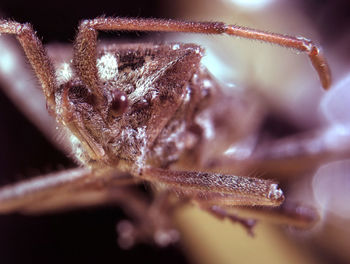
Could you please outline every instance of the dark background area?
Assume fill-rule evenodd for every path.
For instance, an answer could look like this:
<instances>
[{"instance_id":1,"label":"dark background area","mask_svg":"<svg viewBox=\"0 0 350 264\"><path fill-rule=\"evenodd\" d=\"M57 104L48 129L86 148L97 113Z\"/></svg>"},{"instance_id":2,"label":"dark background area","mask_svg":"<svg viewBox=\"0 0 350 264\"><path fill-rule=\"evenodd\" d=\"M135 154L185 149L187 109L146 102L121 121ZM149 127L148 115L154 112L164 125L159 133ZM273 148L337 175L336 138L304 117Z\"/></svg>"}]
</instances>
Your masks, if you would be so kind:
<instances>
[{"instance_id":1,"label":"dark background area","mask_svg":"<svg viewBox=\"0 0 350 264\"><path fill-rule=\"evenodd\" d=\"M123 262L136 263L187 263L186 258L179 245L163 249L146 245L140 245L131 250L121 250L116 241L115 223L126 217L120 209L113 207L102 207L79 210L71 212L38 216L9 215L0 217L0 264L15 263L94 263L98 262L107 263ZM23 1L14 0L0 2L0 11L6 17L21 22L30 22L45 43L59 42L70 43L74 40L79 19L92 18L103 15L110 16L149 17L172 17L172 8L177 4L171 1L144 1L140 0L79 2L69 1ZM74 166L72 162L50 144L33 125L29 123L26 119L6 97L0 90L0 121L1 125L0 134L0 181L1 185L40 174ZM350 1L311 0L305 1L294 1L300 8L317 26L323 38L329 43L336 43L348 29L350 22ZM122 35L129 38L137 38L145 34L128 33ZM117 34L107 34L103 37L115 37ZM349 56L350 52L343 55Z\"/></svg>"}]
</instances>

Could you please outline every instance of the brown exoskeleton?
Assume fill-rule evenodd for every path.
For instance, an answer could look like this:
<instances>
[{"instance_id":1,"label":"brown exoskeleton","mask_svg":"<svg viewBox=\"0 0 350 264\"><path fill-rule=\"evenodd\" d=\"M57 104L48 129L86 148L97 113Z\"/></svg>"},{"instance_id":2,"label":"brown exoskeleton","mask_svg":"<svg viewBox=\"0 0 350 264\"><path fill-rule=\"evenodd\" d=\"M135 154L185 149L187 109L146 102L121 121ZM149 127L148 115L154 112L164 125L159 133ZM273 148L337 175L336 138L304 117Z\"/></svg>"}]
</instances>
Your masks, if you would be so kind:
<instances>
[{"instance_id":1,"label":"brown exoskeleton","mask_svg":"<svg viewBox=\"0 0 350 264\"><path fill-rule=\"evenodd\" d=\"M275 182L270 180L208 172L209 170L220 170L220 163L208 163L226 150L231 142L245 134L251 124L237 128L232 120L240 118L239 105L246 104L225 93L200 62L205 50L194 44L134 44L112 45L97 47L97 30L165 31L216 34L225 34L260 40L306 52L319 75L324 88L330 87L330 73L326 62L319 50L312 42L304 38L286 36L215 22L184 22L169 20L114 18L98 18L84 21L80 24L74 47L73 60L56 68L30 25L0 19L0 33L16 35L41 84L47 103L48 112L55 117L67 134L75 160L83 167L22 182L0 189L0 212L35 212L114 201L123 205L133 215L149 223L140 225L140 230L130 233L130 227L124 224L120 225L121 236L125 238L124 247L132 240L142 239L146 236L153 236L158 244L164 245L175 239L175 232L166 232L167 224L160 212L167 212L174 205L171 194L176 193L181 201L191 200L218 217L226 217L239 222L250 229L254 223L230 214L229 209L234 206L257 207L279 207L285 198ZM144 210L142 199L137 199L125 184L150 181L161 193L149 210ZM316 219L311 211L290 209L282 211L290 224L306 225ZM190 171L186 168L193 168L199 171Z\"/></svg>"}]
</instances>

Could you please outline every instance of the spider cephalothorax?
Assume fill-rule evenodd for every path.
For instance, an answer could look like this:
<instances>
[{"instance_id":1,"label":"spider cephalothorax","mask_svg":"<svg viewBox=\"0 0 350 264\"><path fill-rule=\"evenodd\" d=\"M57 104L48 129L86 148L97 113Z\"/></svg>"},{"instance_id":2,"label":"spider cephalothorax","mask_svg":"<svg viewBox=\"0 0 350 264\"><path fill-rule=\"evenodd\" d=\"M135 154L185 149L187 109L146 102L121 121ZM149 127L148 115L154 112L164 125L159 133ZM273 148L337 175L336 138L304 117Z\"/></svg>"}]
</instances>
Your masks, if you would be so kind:
<instances>
[{"instance_id":1,"label":"spider cephalothorax","mask_svg":"<svg viewBox=\"0 0 350 264\"><path fill-rule=\"evenodd\" d=\"M199 65L203 51L196 45L175 44L163 45L137 44L133 45L108 46L99 52L97 60L97 66L99 78L99 92L94 94L74 73L74 67L69 65L59 67L58 76L69 76L55 93L56 111L60 121L71 130L75 137L80 139L82 148L77 150L80 160L84 155L87 163L100 161L111 166L116 165L120 161L133 165L141 166L148 157L152 155L150 150L154 142L184 101L196 107L192 94L199 93L197 86L194 90L193 76L199 73ZM181 118L191 113L182 112Z\"/></svg>"}]
</instances>

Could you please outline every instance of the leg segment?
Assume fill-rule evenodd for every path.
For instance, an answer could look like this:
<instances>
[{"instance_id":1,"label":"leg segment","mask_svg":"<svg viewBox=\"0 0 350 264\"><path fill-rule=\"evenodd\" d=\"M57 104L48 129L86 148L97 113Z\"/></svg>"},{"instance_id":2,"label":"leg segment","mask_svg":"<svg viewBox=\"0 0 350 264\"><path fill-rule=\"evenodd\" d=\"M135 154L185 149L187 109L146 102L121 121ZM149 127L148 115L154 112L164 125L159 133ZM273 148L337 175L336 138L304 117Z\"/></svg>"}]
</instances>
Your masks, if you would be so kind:
<instances>
[{"instance_id":1,"label":"leg segment","mask_svg":"<svg viewBox=\"0 0 350 264\"><path fill-rule=\"evenodd\" d=\"M54 111L55 102L54 97L54 92L56 88L56 80L55 75L54 68L51 62L48 57L46 52L41 42L36 35L30 24L22 24L12 21L0 20L0 33L7 34L11 34L16 36L23 48L25 53L35 72L42 86L43 91L46 97L48 106Z\"/></svg>"},{"instance_id":2,"label":"leg segment","mask_svg":"<svg viewBox=\"0 0 350 264\"><path fill-rule=\"evenodd\" d=\"M129 174L117 172L104 171L100 172L93 171L85 168L77 168L34 178L26 181L0 188L0 213L21 212L25 212L29 213L36 212L44 212L53 211L59 209L66 209L103 203L114 200L107 192L110 188L127 184L133 184L136 182L135 178L131 178Z\"/></svg>"},{"instance_id":3,"label":"leg segment","mask_svg":"<svg viewBox=\"0 0 350 264\"><path fill-rule=\"evenodd\" d=\"M252 154L244 159L242 158L237 159L235 156L226 155L217 159L215 156L209 163L215 165L210 169L229 171L238 166L249 168L254 168L260 171L271 174L275 177L281 178L284 176L291 176L295 177L298 175L302 176L304 172L311 171L321 165L322 163L344 158L349 157L350 151L347 147L350 141L346 138L326 129L294 135L279 139L263 142L256 146Z\"/></svg>"},{"instance_id":4,"label":"leg segment","mask_svg":"<svg viewBox=\"0 0 350 264\"><path fill-rule=\"evenodd\" d=\"M248 219L242 218L234 214L228 212L223 208L219 206L215 205L207 208L205 208L208 212L212 214L218 218L223 220L227 218L232 222L241 224L247 231L249 235L253 236L254 235L253 230L255 226L257 221L255 219L251 219L247 218Z\"/></svg>"},{"instance_id":5,"label":"leg segment","mask_svg":"<svg viewBox=\"0 0 350 264\"><path fill-rule=\"evenodd\" d=\"M179 232L173 228L172 217L175 210L187 200L172 201L171 192L164 190L156 193L152 203L146 201L148 200L145 196L142 200L139 192L131 195L123 195L123 199L125 200L125 204L120 204L124 210L134 221L132 222L125 220L118 223L117 230L119 234L118 241L122 248L131 248L135 243L142 242L150 242L155 243L159 246L164 247L178 241L179 237Z\"/></svg>"},{"instance_id":6,"label":"leg segment","mask_svg":"<svg viewBox=\"0 0 350 264\"><path fill-rule=\"evenodd\" d=\"M84 179L90 175L91 171L87 169L75 169L36 178L1 188L0 191L0 212L3 213L13 212L25 210L26 207L35 205L37 203L39 206L42 201L44 202L48 197L57 195L68 188L72 188L78 184L82 183Z\"/></svg>"},{"instance_id":7,"label":"leg segment","mask_svg":"<svg viewBox=\"0 0 350 264\"><path fill-rule=\"evenodd\" d=\"M196 200L201 208L207 211L216 217L223 220L228 219L233 222L241 224L246 229L250 235L253 235L253 230L258 220L263 220L272 223L284 226L288 226L301 229L308 229L315 225L319 219L319 215L315 209L294 204L289 203L285 203L281 206L276 208L256 207L228 207L217 205L211 205L205 202Z\"/></svg>"},{"instance_id":8,"label":"leg segment","mask_svg":"<svg viewBox=\"0 0 350 264\"><path fill-rule=\"evenodd\" d=\"M186 195L192 196L195 195L199 195L205 198L207 197L210 199L214 197L220 200L227 202L232 205L261 206L278 206L283 202L284 198L282 191L278 188L277 183L270 180L244 177L238 176L226 175L215 173L190 172L186 171L175 171L153 168L149 168L143 170L139 176L140 178L158 183L163 183L171 187L176 191L182 192Z\"/></svg>"},{"instance_id":9,"label":"leg segment","mask_svg":"<svg viewBox=\"0 0 350 264\"><path fill-rule=\"evenodd\" d=\"M233 25L229 25L219 22L188 22L171 20L151 19L108 18L95 18L97 19L83 21L80 25L74 48L74 55L73 60L77 73L84 83L93 89L95 94L101 96L98 88L98 77L96 65L97 30L110 31L152 31L197 33L208 34L226 34L251 39L259 40L270 43L276 44L281 46L295 49L301 52L306 52L318 74L322 84L325 89L329 88L331 81L331 77L330 70L325 59L321 53L319 48L313 44L310 40L300 37L293 37L279 34L271 33Z\"/></svg>"},{"instance_id":10,"label":"leg segment","mask_svg":"<svg viewBox=\"0 0 350 264\"><path fill-rule=\"evenodd\" d=\"M109 204L120 206L131 219L131 221L125 220L119 223L117 229L119 233L118 243L124 248L128 248L139 242L148 242L155 243L161 246L166 246L178 240L179 236L178 232L172 226L171 216L178 205L181 205L181 201L171 202L169 198L170 193L166 191L156 196L153 202L142 192L137 189L131 187L138 181L134 177L130 177L130 174L116 173L108 173L97 174L88 169L84 169L78 168L36 178L9 186L0 189L0 213L8 213L19 212L29 214L67 210L89 206L93 206Z\"/></svg>"},{"instance_id":11,"label":"leg segment","mask_svg":"<svg viewBox=\"0 0 350 264\"><path fill-rule=\"evenodd\" d=\"M285 203L280 206L284 199L281 189L277 189L277 184L269 180L234 176L228 175L193 172L185 172L156 169L144 169L140 177L147 180L168 185L175 192L179 193L180 197L186 197L195 201L202 208L219 218L227 218L242 225L251 233L255 223L255 219L265 219L278 224L302 228L307 228L315 224L319 218L317 211L315 209L289 203Z\"/></svg>"},{"instance_id":12,"label":"leg segment","mask_svg":"<svg viewBox=\"0 0 350 264\"><path fill-rule=\"evenodd\" d=\"M240 217L249 218L259 219L280 225L285 226L289 226L302 229L308 229L312 227L319 221L320 217L316 209L315 208L303 206L296 204L291 203L287 201L281 206L276 208L254 207L256 208L250 207L226 208L229 213L232 210L238 213Z\"/></svg>"}]
</instances>

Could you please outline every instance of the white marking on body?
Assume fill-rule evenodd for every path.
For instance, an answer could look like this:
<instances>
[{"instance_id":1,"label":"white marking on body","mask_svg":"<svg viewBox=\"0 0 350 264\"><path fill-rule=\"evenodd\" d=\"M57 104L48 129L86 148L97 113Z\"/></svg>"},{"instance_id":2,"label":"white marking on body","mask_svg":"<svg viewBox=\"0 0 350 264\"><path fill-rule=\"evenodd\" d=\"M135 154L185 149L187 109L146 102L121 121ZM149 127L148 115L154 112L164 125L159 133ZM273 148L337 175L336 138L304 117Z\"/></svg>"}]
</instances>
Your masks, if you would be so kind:
<instances>
[{"instance_id":1,"label":"white marking on body","mask_svg":"<svg viewBox=\"0 0 350 264\"><path fill-rule=\"evenodd\" d=\"M129 150L135 160L135 164L134 164L137 169L142 169L145 165L147 150L147 141L146 126L140 127L136 129L135 129L130 126L129 126L122 128L120 144L119 142L115 147L120 148L122 143L123 144L127 144L129 146L130 150Z\"/></svg>"},{"instance_id":2,"label":"white marking on body","mask_svg":"<svg viewBox=\"0 0 350 264\"><path fill-rule=\"evenodd\" d=\"M80 141L75 135L71 134L69 138L70 141L72 146L72 150L75 157L77 159L84 164L85 163L84 156L84 152Z\"/></svg>"},{"instance_id":3,"label":"white marking on body","mask_svg":"<svg viewBox=\"0 0 350 264\"><path fill-rule=\"evenodd\" d=\"M63 63L59 65L56 71L56 75L58 83L58 84L62 84L67 82L72 79L73 75L73 72L70 64L68 63Z\"/></svg>"},{"instance_id":4,"label":"white marking on body","mask_svg":"<svg viewBox=\"0 0 350 264\"><path fill-rule=\"evenodd\" d=\"M146 126L144 126L142 127L137 129L136 139L142 143L140 146L140 151L141 153L138 157L136 161L136 164L139 169L140 169L145 166L145 162L146 154L147 147Z\"/></svg>"},{"instance_id":5,"label":"white marking on body","mask_svg":"<svg viewBox=\"0 0 350 264\"><path fill-rule=\"evenodd\" d=\"M110 53L107 53L97 59L97 64L96 64L100 78L103 81L108 81L114 79L118 74L118 64L117 59L114 55Z\"/></svg>"},{"instance_id":6,"label":"white marking on body","mask_svg":"<svg viewBox=\"0 0 350 264\"><path fill-rule=\"evenodd\" d=\"M166 70L167 70L178 61L177 57L175 60L171 61L154 74L153 74L147 78L140 78L136 83L136 88L134 92L129 95L128 99L133 102L134 102L143 97L149 92L155 89L152 85L159 77L163 75ZM143 68L142 66L141 73L146 70L147 65L147 63Z\"/></svg>"},{"instance_id":7,"label":"white marking on body","mask_svg":"<svg viewBox=\"0 0 350 264\"><path fill-rule=\"evenodd\" d=\"M55 98L56 108L56 112L57 116L56 119L58 122L58 116L62 115L63 113L64 108L62 106L62 95L60 93L56 93ZM65 122L62 120L63 125L65 125Z\"/></svg>"}]
</instances>

